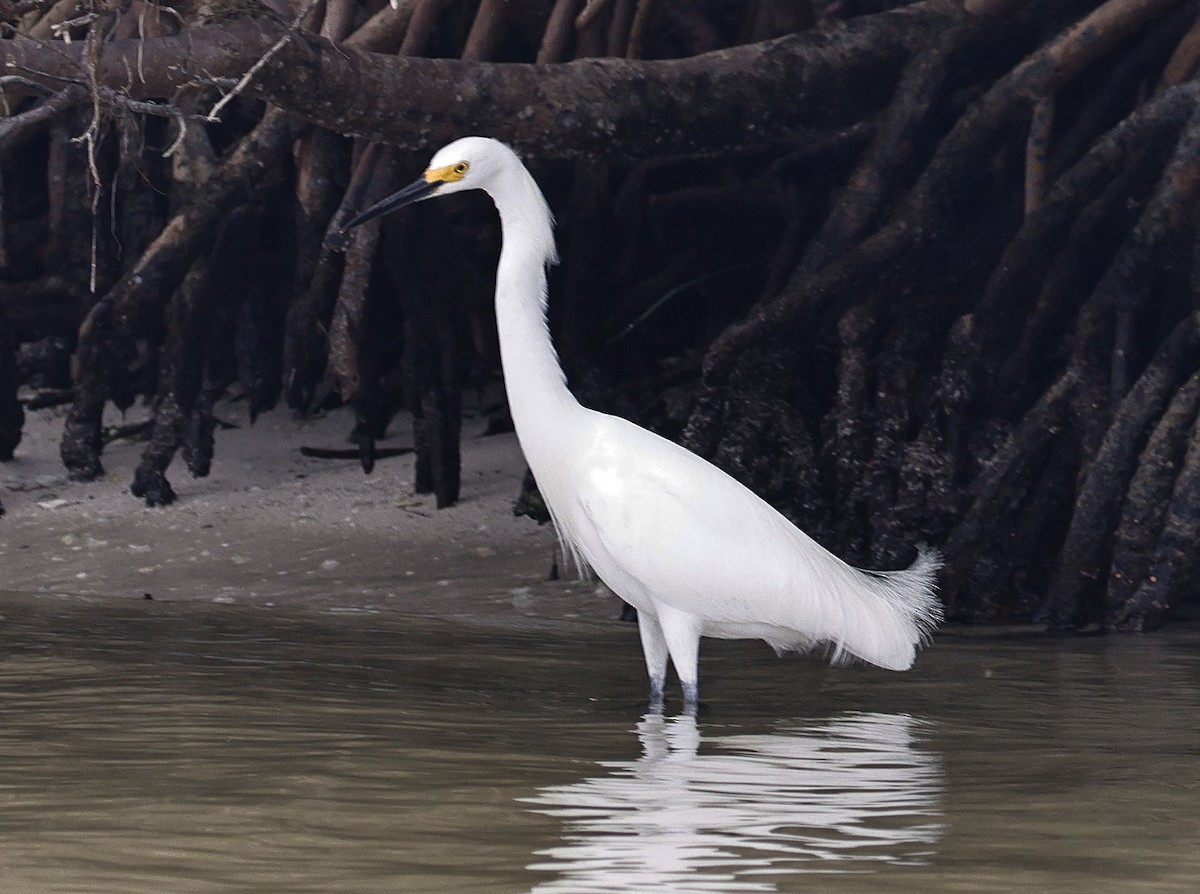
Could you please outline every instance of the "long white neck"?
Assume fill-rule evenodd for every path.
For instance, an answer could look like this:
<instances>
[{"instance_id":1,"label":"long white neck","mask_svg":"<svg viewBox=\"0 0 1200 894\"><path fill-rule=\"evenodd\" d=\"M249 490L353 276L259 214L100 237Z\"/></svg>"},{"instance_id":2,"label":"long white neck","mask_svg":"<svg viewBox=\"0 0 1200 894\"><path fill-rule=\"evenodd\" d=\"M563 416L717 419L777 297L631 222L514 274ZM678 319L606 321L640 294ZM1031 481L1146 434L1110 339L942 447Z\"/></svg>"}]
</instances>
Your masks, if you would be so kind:
<instances>
[{"instance_id":1,"label":"long white neck","mask_svg":"<svg viewBox=\"0 0 1200 894\"><path fill-rule=\"evenodd\" d=\"M546 313L547 301L546 266L557 261L552 228L553 218L534 179L516 158L488 188L501 218L503 242L497 273L495 302L502 363L510 410L524 453L537 477L539 460L554 445L548 441L555 431L571 430L559 425L563 417L581 409L566 385L565 376L550 337Z\"/></svg>"}]
</instances>

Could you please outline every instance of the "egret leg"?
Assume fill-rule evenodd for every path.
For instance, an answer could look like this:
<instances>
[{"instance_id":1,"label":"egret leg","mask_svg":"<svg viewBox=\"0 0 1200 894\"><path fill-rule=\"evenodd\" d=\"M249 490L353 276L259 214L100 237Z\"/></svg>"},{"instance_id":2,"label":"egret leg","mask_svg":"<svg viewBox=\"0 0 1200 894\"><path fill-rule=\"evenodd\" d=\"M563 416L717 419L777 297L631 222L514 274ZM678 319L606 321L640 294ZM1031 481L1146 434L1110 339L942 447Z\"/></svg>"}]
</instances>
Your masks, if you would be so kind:
<instances>
[{"instance_id":1,"label":"egret leg","mask_svg":"<svg viewBox=\"0 0 1200 894\"><path fill-rule=\"evenodd\" d=\"M669 652L662 628L657 618L644 610L638 612L638 628L650 682L650 692L652 705L661 705L664 697L666 671Z\"/></svg>"},{"instance_id":2,"label":"egret leg","mask_svg":"<svg viewBox=\"0 0 1200 894\"><path fill-rule=\"evenodd\" d=\"M686 706L692 708L698 705L698 660L700 633L699 625L693 617L672 609L660 610L659 623L669 651L673 665L679 678Z\"/></svg>"}]
</instances>

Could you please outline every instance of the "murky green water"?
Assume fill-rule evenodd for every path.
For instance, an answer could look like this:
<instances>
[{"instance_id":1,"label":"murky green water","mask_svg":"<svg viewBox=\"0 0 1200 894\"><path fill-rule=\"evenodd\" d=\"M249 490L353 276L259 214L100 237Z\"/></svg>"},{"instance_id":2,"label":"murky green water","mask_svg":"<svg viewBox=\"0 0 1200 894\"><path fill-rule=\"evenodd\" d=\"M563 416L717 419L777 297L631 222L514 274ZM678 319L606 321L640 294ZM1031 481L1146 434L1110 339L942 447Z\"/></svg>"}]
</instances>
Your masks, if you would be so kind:
<instances>
[{"instance_id":1,"label":"murky green water","mask_svg":"<svg viewBox=\"0 0 1200 894\"><path fill-rule=\"evenodd\" d=\"M1145 639L1036 640L945 637L907 675L825 667L811 659L778 660L763 646L706 642L702 673L707 710L698 718L644 715L643 678L635 630L615 623L527 622L525 629L403 616L149 602L90 604L64 598L3 598L0 610L0 889L17 892L517 892L1195 891L1200 880L1200 634L1183 630Z\"/></svg>"}]
</instances>

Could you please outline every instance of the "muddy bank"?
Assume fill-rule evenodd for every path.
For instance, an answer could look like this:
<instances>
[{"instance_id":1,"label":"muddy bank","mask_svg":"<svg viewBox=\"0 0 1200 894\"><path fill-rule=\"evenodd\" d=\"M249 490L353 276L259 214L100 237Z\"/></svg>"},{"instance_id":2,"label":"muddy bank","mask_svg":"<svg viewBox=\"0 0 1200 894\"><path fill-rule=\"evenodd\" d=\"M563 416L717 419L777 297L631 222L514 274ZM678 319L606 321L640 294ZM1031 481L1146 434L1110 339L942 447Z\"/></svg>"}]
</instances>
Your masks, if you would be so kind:
<instances>
[{"instance_id":1,"label":"muddy bank","mask_svg":"<svg viewBox=\"0 0 1200 894\"><path fill-rule=\"evenodd\" d=\"M364 475L356 459L320 459L303 456L300 448L345 449L353 418L340 410L300 421L283 411L268 412L251 427L240 404L227 404L217 414L235 427L218 432L217 457L210 477L193 480L179 461L169 471L180 500L168 508L147 508L128 491L143 444L129 438L113 441L104 454L106 476L90 484L69 481L57 455L63 411L31 412L15 460L0 467L0 490L7 513L0 521L0 591L91 596L315 605L351 609L389 608L435 614L616 615L617 601L591 584L546 581L554 553L554 532L510 512L525 466L514 434L484 436L482 419L465 421L463 495L460 505L437 511L432 498L412 495L413 455L382 459L371 476ZM383 447L407 446L409 423L401 417ZM105 420L114 426L138 421L133 413Z\"/></svg>"}]
</instances>

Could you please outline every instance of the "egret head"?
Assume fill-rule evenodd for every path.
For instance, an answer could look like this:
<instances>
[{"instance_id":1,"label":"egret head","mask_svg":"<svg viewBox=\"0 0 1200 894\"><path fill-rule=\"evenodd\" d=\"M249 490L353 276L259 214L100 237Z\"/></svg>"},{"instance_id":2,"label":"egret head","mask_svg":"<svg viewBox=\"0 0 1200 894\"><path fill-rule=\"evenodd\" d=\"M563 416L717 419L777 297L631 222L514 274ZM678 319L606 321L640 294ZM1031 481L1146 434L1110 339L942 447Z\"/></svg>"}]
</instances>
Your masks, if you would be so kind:
<instances>
[{"instance_id":1,"label":"egret head","mask_svg":"<svg viewBox=\"0 0 1200 894\"><path fill-rule=\"evenodd\" d=\"M485 189L505 163L516 158L512 150L495 140L481 137L465 137L448 144L436 153L421 178L355 216L340 228L339 235L367 221L396 209L433 197L473 189Z\"/></svg>"}]
</instances>

